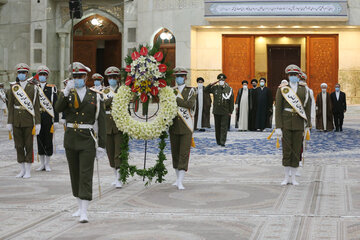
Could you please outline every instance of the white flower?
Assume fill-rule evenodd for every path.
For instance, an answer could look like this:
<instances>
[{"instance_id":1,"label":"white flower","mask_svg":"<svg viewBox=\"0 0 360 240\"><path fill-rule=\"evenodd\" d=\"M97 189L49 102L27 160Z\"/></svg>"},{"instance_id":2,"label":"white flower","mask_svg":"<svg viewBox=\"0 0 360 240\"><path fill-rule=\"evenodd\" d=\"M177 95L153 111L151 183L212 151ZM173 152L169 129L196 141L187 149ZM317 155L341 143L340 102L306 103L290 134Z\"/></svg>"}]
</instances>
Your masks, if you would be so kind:
<instances>
[{"instance_id":1,"label":"white flower","mask_svg":"<svg viewBox=\"0 0 360 240\"><path fill-rule=\"evenodd\" d=\"M158 113L154 120L150 122L140 122L130 117L128 110L129 103L133 96L130 87L126 86L121 86L118 90L114 97L113 102L112 111L112 115L116 124L120 131L127 133L131 137L137 139L149 140L152 139L159 138L162 132L167 130L172 124L172 119L176 116L177 112L177 107L176 98L173 93L173 89L167 86L159 90L160 108Z\"/></svg>"}]
</instances>

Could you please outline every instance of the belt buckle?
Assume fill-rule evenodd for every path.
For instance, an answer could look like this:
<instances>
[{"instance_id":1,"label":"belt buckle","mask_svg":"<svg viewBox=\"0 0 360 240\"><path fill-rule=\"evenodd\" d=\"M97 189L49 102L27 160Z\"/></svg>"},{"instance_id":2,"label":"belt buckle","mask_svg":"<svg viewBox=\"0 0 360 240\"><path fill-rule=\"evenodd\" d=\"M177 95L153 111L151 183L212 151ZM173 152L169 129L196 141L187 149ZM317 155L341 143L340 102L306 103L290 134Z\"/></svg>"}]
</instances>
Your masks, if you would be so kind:
<instances>
[{"instance_id":1,"label":"belt buckle","mask_svg":"<svg viewBox=\"0 0 360 240\"><path fill-rule=\"evenodd\" d=\"M73 126L74 129L78 129L79 126L78 123L74 123Z\"/></svg>"}]
</instances>

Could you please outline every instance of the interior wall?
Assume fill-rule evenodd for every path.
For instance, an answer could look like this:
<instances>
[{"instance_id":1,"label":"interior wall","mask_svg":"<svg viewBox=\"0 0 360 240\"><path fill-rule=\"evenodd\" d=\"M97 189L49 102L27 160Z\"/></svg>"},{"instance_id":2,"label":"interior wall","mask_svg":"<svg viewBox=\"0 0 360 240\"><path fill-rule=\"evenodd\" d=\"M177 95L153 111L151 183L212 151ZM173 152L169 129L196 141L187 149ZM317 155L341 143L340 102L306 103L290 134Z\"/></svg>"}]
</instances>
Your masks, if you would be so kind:
<instances>
[{"instance_id":1,"label":"interior wall","mask_svg":"<svg viewBox=\"0 0 360 240\"><path fill-rule=\"evenodd\" d=\"M280 44L290 44L297 43L302 45L302 68L306 69L306 49L304 39L296 37L291 39L283 39L279 38L274 40L264 35L284 34L282 35L293 34L339 34L339 82L342 86L342 90L347 94L348 103L353 104L360 104L360 44L360 31L357 29L312 29L290 30L268 29L268 30L232 28L215 28L211 27L195 28L193 27L191 33L191 85L196 87L196 78L202 76L205 80L205 84L216 81L216 77L222 70L222 34L236 34L259 35L256 39L255 53L255 72L257 78L261 74L265 74L267 67L267 59L264 55L266 44L275 44L277 41ZM263 35L263 40L260 41L260 34Z\"/></svg>"},{"instance_id":2,"label":"interior wall","mask_svg":"<svg viewBox=\"0 0 360 240\"><path fill-rule=\"evenodd\" d=\"M267 45L301 45L301 66L300 66L303 71L306 71L306 37L264 37L260 36L255 38L255 78L259 79L259 78L263 77L267 78L267 69L268 65L267 52Z\"/></svg>"}]
</instances>

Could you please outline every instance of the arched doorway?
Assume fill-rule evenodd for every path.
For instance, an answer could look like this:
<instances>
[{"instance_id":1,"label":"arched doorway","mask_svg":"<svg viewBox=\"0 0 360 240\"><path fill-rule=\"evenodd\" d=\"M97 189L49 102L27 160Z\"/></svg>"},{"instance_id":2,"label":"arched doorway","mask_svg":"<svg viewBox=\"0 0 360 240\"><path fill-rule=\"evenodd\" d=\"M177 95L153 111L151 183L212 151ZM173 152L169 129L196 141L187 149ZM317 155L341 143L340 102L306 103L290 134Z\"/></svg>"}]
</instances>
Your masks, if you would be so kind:
<instances>
[{"instance_id":1,"label":"arched doorway","mask_svg":"<svg viewBox=\"0 0 360 240\"><path fill-rule=\"evenodd\" d=\"M110 66L114 66L121 67L121 60L122 56L121 52L122 48L122 37L116 24L115 24L107 18L97 14L95 14L86 18L74 26L74 61L78 61L83 63L87 66L91 68L91 75L96 72L103 75L106 68ZM93 81L89 78L87 85L92 87ZM105 83L107 86L107 82L105 79Z\"/></svg>"},{"instance_id":2,"label":"arched doorway","mask_svg":"<svg viewBox=\"0 0 360 240\"><path fill-rule=\"evenodd\" d=\"M160 51L162 51L164 55L165 63L169 63L169 68L171 69L175 68L176 64L176 42L175 37L168 29L164 28L163 28L155 35L154 40L154 44L157 43L160 47Z\"/></svg>"}]
</instances>

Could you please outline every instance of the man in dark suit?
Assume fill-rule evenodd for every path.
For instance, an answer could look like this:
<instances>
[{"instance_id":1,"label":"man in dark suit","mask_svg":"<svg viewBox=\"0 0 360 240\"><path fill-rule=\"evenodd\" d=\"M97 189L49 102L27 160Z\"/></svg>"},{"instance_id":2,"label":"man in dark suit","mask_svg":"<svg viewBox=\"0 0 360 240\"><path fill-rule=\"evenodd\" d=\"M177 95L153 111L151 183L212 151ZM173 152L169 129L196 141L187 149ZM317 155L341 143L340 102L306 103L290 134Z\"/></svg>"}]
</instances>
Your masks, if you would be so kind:
<instances>
[{"instance_id":1,"label":"man in dark suit","mask_svg":"<svg viewBox=\"0 0 360 240\"><path fill-rule=\"evenodd\" d=\"M334 121L336 129L335 131L338 132L338 131L342 131L343 120L344 118L344 114L346 111L346 95L344 92L340 91L340 84L336 84L335 87L335 91L331 93L330 97L332 102L332 106L333 106L332 110L334 118Z\"/></svg>"}]
</instances>

